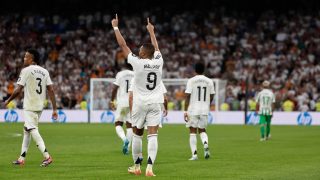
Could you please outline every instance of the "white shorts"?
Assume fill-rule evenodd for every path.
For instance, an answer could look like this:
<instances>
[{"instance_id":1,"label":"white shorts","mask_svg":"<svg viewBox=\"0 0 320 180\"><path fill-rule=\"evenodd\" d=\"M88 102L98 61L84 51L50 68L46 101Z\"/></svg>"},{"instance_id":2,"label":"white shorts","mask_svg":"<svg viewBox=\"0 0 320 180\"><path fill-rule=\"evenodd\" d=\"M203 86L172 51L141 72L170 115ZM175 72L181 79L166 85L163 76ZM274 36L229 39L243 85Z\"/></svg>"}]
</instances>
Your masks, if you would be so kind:
<instances>
[{"instance_id":1,"label":"white shorts","mask_svg":"<svg viewBox=\"0 0 320 180\"><path fill-rule=\"evenodd\" d=\"M130 115L130 111L129 107L120 107L118 106L115 112L115 122L125 122L123 123L127 122L131 123Z\"/></svg>"},{"instance_id":2,"label":"white shorts","mask_svg":"<svg viewBox=\"0 0 320 180\"><path fill-rule=\"evenodd\" d=\"M189 115L188 118L189 116L189 120L186 124L186 127L190 127L203 129L207 127L208 121L208 115Z\"/></svg>"},{"instance_id":3,"label":"white shorts","mask_svg":"<svg viewBox=\"0 0 320 180\"><path fill-rule=\"evenodd\" d=\"M134 104L132 108L132 126L136 126L139 129L141 129L148 126L156 126L160 124L161 120L161 105L157 103L153 104L144 105L138 104Z\"/></svg>"},{"instance_id":4,"label":"white shorts","mask_svg":"<svg viewBox=\"0 0 320 180\"><path fill-rule=\"evenodd\" d=\"M40 111L34 112L36 111L24 111L26 110L23 111L24 115L24 122L25 120L24 127L28 128L27 129L27 130L32 129L38 129L38 125L40 117L42 112Z\"/></svg>"}]
</instances>

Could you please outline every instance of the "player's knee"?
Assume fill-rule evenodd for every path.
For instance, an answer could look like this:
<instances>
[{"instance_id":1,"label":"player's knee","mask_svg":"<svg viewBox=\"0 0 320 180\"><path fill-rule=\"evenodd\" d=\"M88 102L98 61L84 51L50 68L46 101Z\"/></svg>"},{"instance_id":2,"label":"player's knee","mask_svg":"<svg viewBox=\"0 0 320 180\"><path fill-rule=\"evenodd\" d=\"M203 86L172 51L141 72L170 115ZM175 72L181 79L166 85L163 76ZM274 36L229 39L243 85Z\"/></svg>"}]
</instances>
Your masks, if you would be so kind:
<instances>
[{"instance_id":1,"label":"player's knee","mask_svg":"<svg viewBox=\"0 0 320 180\"><path fill-rule=\"evenodd\" d=\"M144 131L144 129L139 129L135 127L133 128L134 130L133 129L134 134L135 134L139 136L142 136Z\"/></svg>"},{"instance_id":2,"label":"player's knee","mask_svg":"<svg viewBox=\"0 0 320 180\"><path fill-rule=\"evenodd\" d=\"M115 122L115 126L122 126L123 124L123 122L117 121Z\"/></svg>"},{"instance_id":3,"label":"player's knee","mask_svg":"<svg viewBox=\"0 0 320 180\"><path fill-rule=\"evenodd\" d=\"M132 128L132 124L128 122L126 122L126 127L128 128Z\"/></svg>"},{"instance_id":4,"label":"player's knee","mask_svg":"<svg viewBox=\"0 0 320 180\"><path fill-rule=\"evenodd\" d=\"M157 134L158 132L158 126L148 126L148 134Z\"/></svg>"},{"instance_id":5,"label":"player's knee","mask_svg":"<svg viewBox=\"0 0 320 180\"><path fill-rule=\"evenodd\" d=\"M197 129L192 127L190 127L189 130L190 130L190 134L196 134L197 133Z\"/></svg>"},{"instance_id":6,"label":"player's knee","mask_svg":"<svg viewBox=\"0 0 320 180\"><path fill-rule=\"evenodd\" d=\"M206 132L206 129L204 128L199 128L198 130L199 134L203 132Z\"/></svg>"}]
</instances>

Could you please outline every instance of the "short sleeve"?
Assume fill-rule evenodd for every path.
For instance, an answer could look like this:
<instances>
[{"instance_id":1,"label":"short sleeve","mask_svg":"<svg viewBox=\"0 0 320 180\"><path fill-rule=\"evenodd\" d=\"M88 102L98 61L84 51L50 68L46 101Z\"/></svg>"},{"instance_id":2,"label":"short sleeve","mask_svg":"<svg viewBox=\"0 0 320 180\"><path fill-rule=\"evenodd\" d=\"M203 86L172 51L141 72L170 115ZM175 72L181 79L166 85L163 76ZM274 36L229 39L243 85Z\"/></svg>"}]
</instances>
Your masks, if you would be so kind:
<instances>
[{"instance_id":1,"label":"short sleeve","mask_svg":"<svg viewBox=\"0 0 320 180\"><path fill-rule=\"evenodd\" d=\"M154 59L159 60L161 59L162 61L162 53L161 55L160 51L155 51L154 54Z\"/></svg>"},{"instance_id":2,"label":"short sleeve","mask_svg":"<svg viewBox=\"0 0 320 180\"><path fill-rule=\"evenodd\" d=\"M163 94L167 93L167 90L163 82L161 82L161 86Z\"/></svg>"},{"instance_id":3,"label":"short sleeve","mask_svg":"<svg viewBox=\"0 0 320 180\"><path fill-rule=\"evenodd\" d=\"M186 88L185 93L191 94L192 90L192 84L191 80L188 80Z\"/></svg>"},{"instance_id":4,"label":"short sleeve","mask_svg":"<svg viewBox=\"0 0 320 180\"><path fill-rule=\"evenodd\" d=\"M260 94L259 92L255 99L256 102L258 103L259 102Z\"/></svg>"},{"instance_id":5,"label":"short sleeve","mask_svg":"<svg viewBox=\"0 0 320 180\"><path fill-rule=\"evenodd\" d=\"M29 73L28 73L27 69L22 69L22 71L21 71L18 79L17 84L24 86L25 86L26 82L28 78Z\"/></svg>"},{"instance_id":6,"label":"short sleeve","mask_svg":"<svg viewBox=\"0 0 320 180\"><path fill-rule=\"evenodd\" d=\"M117 73L115 81L113 84L117 86L121 85L120 84L120 82L119 73Z\"/></svg>"},{"instance_id":7,"label":"short sleeve","mask_svg":"<svg viewBox=\"0 0 320 180\"><path fill-rule=\"evenodd\" d=\"M133 90L133 83L134 79L132 79L129 86L128 92L132 92Z\"/></svg>"},{"instance_id":8,"label":"short sleeve","mask_svg":"<svg viewBox=\"0 0 320 180\"><path fill-rule=\"evenodd\" d=\"M136 62L135 61L139 60L139 59L136 55L131 52L128 54L127 60L128 58L128 63L132 65Z\"/></svg>"},{"instance_id":9,"label":"short sleeve","mask_svg":"<svg viewBox=\"0 0 320 180\"><path fill-rule=\"evenodd\" d=\"M53 85L53 83L50 77L49 73L48 72L47 85L46 83L47 86L52 85Z\"/></svg>"},{"instance_id":10,"label":"short sleeve","mask_svg":"<svg viewBox=\"0 0 320 180\"><path fill-rule=\"evenodd\" d=\"M211 86L210 94L215 94L216 93L215 90L214 84L212 80L210 80L210 88Z\"/></svg>"},{"instance_id":11,"label":"short sleeve","mask_svg":"<svg viewBox=\"0 0 320 180\"><path fill-rule=\"evenodd\" d=\"M275 96L273 92L272 95L272 102L275 103Z\"/></svg>"}]
</instances>

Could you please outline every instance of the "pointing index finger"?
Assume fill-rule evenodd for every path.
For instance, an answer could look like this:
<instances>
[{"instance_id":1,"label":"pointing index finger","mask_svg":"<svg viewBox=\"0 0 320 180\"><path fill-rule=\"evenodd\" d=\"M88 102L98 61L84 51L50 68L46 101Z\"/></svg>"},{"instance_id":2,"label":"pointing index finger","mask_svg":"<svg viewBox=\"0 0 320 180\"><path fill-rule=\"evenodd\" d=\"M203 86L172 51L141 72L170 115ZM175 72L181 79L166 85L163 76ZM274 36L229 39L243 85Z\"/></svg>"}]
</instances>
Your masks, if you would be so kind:
<instances>
[{"instance_id":1,"label":"pointing index finger","mask_svg":"<svg viewBox=\"0 0 320 180\"><path fill-rule=\"evenodd\" d=\"M149 18L148 16L147 21L148 25L150 23Z\"/></svg>"},{"instance_id":2,"label":"pointing index finger","mask_svg":"<svg viewBox=\"0 0 320 180\"><path fill-rule=\"evenodd\" d=\"M116 20L118 20L118 17L116 12Z\"/></svg>"}]
</instances>

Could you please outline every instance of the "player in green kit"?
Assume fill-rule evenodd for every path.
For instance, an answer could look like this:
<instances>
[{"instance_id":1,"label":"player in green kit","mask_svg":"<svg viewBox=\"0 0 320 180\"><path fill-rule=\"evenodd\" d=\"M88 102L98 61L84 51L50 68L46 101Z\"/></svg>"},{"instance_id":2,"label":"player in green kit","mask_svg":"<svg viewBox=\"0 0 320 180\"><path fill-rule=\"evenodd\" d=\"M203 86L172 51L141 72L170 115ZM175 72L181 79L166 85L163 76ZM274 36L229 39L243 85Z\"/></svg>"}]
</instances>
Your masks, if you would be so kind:
<instances>
[{"instance_id":1,"label":"player in green kit","mask_svg":"<svg viewBox=\"0 0 320 180\"><path fill-rule=\"evenodd\" d=\"M260 141L264 141L270 138L270 128L271 120L273 113L275 100L275 96L271 89L269 89L270 85L270 82L268 81L264 81L262 84L263 89L258 94L256 97L256 103L257 101L256 110L260 117L260 129L261 137Z\"/></svg>"}]
</instances>

